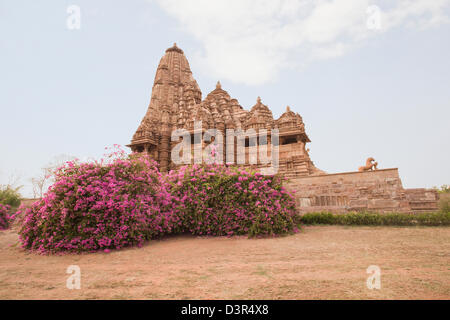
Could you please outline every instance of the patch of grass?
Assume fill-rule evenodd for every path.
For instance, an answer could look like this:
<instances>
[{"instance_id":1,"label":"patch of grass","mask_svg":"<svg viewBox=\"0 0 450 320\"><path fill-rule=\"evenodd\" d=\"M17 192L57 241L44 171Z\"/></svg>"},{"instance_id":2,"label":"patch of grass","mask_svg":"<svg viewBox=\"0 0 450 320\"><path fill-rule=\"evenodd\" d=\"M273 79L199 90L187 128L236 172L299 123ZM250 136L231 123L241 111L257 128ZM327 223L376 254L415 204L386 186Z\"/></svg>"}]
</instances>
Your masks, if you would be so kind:
<instances>
[{"instance_id":1,"label":"patch of grass","mask_svg":"<svg viewBox=\"0 0 450 320\"><path fill-rule=\"evenodd\" d=\"M370 213L366 212L360 213L355 212L342 214L334 214L327 212L320 212L316 213L306 213L300 217L300 222L307 225L316 225L320 224L333 225L358 225L389 226L450 226L450 212L423 213L415 214L393 213L382 214L376 213Z\"/></svg>"},{"instance_id":2,"label":"patch of grass","mask_svg":"<svg viewBox=\"0 0 450 320\"><path fill-rule=\"evenodd\" d=\"M140 286L136 284L132 284L122 281L97 281L89 286L90 289L112 289L126 287L131 287Z\"/></svg>"},{"instance_id":3,"label":"patch of grass","mask_svg":"<svg viewBox=\"0 0 450 320\"><path fill-rule=\"evenodd\" d=\"M268 277L270 278L271 277L268 272L262 265L259 265L258 264L257 269L253 274L259 275L262 276Z\"/></svg>"},{"instance_id":4,"label":"patch of grass","mask_svg":"<svg viewBox=\"0 0 450 320\"><path fill-rule=\"evenodd\" d=\"M118 293L114 295L113 295L112 299L115 300L126 300L130 299L129 294L125 292L122 292Z\"/></svg>"}]
</instances>

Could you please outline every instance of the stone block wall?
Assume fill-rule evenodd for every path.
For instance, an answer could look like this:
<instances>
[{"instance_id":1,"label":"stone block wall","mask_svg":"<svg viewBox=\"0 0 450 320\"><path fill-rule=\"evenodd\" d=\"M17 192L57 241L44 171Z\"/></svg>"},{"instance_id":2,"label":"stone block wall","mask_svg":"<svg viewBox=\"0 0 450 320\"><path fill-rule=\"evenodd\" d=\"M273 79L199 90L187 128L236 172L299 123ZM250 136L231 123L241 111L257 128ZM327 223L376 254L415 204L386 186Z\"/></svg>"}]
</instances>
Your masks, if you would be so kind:
<instances>
[{"instance_id":1,"label":"stone block wall","mask_svg":"<svg viewBox=\"0 0 450 320\"><path fill-rule=\"evenodd\" d=\"M420 189L406 189L406 196L410 204L412 211L416 212L420 212L437 211L438 209L439 194L436 190L419 188Z\"/></svg>"},{"instance_id":2,"label":"stone block wall","mask_svg":"<svg viewBox=\"0 0 450 320\"><path fill-rule=\"evenodd\" d=\"M392 212L408 213L428 211L435 211L437 207L438 196L436 191L424 189L404 189L397 168L363 172L352 172L292 178L285 184L288 189L295 192L297 207L300 213L325 211L339 213L354 211L365 211L385 213Z\"/></svg>"}]
</instances>

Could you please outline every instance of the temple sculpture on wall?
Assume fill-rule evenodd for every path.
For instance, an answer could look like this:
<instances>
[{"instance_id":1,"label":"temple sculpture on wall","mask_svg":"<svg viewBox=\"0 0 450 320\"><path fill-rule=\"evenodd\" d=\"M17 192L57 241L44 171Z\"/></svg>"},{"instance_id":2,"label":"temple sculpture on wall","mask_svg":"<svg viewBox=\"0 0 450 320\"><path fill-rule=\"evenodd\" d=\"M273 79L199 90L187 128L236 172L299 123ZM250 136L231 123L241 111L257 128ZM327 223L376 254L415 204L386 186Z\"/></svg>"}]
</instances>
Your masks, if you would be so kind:
<instances>
[{"instance_id":1,"label":"temple sculpture on wall","mask_svg":"<svg viewBox=\"0 0 450 320\"><path fill-rule=\"evenodd\" d=\"M404 190L397 169L377 169L377 162L372 170L372 158L367 159L369 166L361 167L359 172L328 174L316 167L310 158L306 144L311 142L306 132L302 117L287 107L285 111L278 119L274 119L271 111L259 96L250 110L246 110L222 88L218 81L215 88L202 100L202 93L192 74L189 63L182 50L175 44L167 49L160 61L156 72L149 105L146 113L128 146L134 153L146 153L159 163L161 171L166 172L177 167L171 160L171 151L179 142L171 140L172 131L183 128L193 134L197 132L194 127L195 122L202 121L202 132L212 128L221 132L225 138L227 129L253 130L257 133L265 129L269 134L267 142L269 153L271 144L270 136L271 130L277 129L279 133L278 147L279 161L278 172L288 178L287 187L295 192L299 212L320 211L344 212L351 211L405 212L433 211L437 208L438 195L434 190L420 189ZM245 152L248 158L248 150L251 146L248 137L245 143ZM258 162L250 166L255 168L267 166Z\"/></svg>"}]
</instances>

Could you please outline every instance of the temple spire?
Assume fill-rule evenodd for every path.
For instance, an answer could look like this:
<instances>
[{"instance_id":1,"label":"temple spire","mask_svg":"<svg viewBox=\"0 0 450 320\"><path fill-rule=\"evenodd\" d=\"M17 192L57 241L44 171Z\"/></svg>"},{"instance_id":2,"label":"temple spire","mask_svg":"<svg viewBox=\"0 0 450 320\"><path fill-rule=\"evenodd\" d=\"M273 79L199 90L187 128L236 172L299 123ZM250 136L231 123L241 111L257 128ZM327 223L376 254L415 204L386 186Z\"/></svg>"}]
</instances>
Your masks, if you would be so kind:
<instances>
[{"instance_id":1,"label":"temple spire","mask_svg":"<svg viewBox=\"0 0 450 320\"><path fill-rule=\"evenodd\" d=\"M304 125L300 116L296 117L288 106L287 113L275 120L269 107L262 103L262 99L258 96L255 103L250 110L246 110L224 90L220 80L216 80L215 88L203 100L200 88L194 78L187 59L182 50L177 44L172 42L172 46L168 48L158 64L150 97L150 103L144 116L135 133L129 146L133 152L146 154L158 162L160 172L167 172L177 167L179 163L172 161L172 152L174 145L171 137L174 130L183 129L191 133L197 133L196 122L202 121L202 129L215 129L223 133L228 129L240 129L245 130L254 129L256 134L262 129L271 130L277 128L283 131L282 144L293 144L289 149L292 153L282 153L282 161L289 161L289 167L285 164L282 170L289 170L289 174L309 175L315 171L313 165L303 148L306 143L310 141L304 130ZM209 86L215 86L211 82ZM258 165L266 165L262 163Z\"/></svg>"},{"instance_id":2,"label":"temple spire","mask_svg":"<svg viewBox=\"0 0 450 320\"><path fill-rule=\"evenodd\" d=\"M172 52L170 51L174 52L173 51L183 54L184 54L183 50L182 50L178 47L176 43L174 43L173 46L167 49L166 52Z\"/></svg>"},{"instance_id":3,"label":"temple spire","mask_svg":"<svg viewBox=\"0 0 450 320\"><path fill-rule=\"evenodd\" d=\"M261 104L261 99L258 95L257 99L257 103L258 105Z\"/></svg>"}]
</instances>

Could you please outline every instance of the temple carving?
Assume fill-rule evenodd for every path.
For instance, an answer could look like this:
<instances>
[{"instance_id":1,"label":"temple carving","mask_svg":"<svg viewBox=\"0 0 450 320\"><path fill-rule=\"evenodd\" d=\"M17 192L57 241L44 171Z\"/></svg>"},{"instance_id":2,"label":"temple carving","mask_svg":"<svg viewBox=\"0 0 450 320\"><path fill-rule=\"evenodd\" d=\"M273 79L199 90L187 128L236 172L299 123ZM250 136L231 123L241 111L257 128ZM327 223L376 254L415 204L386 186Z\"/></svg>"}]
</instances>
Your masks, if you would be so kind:
<instances>
[{"instance_id":1,"label":"temple carving","mask_svg":"<svg viewBox=\"0 0 450 320\"><path fill-rule=\"evenodd\" d=\"M246 110L222 88L221 82L217 82L215 89L202 100L202 93L193 75L183 51L175 44L167 49L157 68L148 109L132 139L128 146L134 153L146 153L159 163L162 172L177 168L171 160L171 151L180 142L171 140L172 132L177 129L187 130L192 136L199 133L195 124L201 121L200 135L209 129L217 129L225 138L227 129L250 131L255 135L263 131L268 132L267 149L270 154L272 144L270 132L277 128L279 134L278 145L279 163L279 173L287 177L286 187L296 192L297 209L301 213L315 211L343 212L354 211L403 212L407 213L437 210L438 193L432 189L404 189L397 168L379 169L373 158L368 158L364 167L359 167L360 171L328 174L318 169L311 160L306 144L310 142L302 117L288 106L285 111L278 119L274 119L271 111L259 96L250 110ZM251 134L245 140L244 151L247 158L251 145ZM252 164L245 162L244 166L259 168L268 166L259 162ZM232 163L236 163L237 152L243 152L236 149ZM202 148L207 144L201 138ZM193 139L192 149L197 142Z\"/></svg>"}]
</instances>

